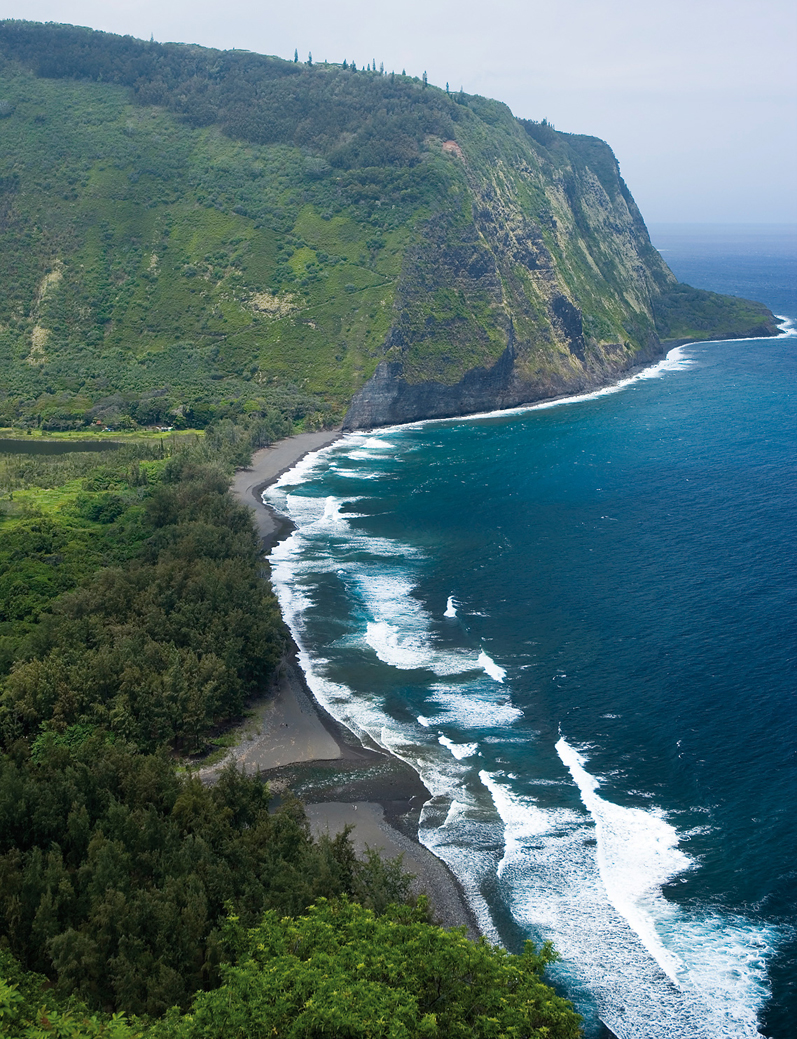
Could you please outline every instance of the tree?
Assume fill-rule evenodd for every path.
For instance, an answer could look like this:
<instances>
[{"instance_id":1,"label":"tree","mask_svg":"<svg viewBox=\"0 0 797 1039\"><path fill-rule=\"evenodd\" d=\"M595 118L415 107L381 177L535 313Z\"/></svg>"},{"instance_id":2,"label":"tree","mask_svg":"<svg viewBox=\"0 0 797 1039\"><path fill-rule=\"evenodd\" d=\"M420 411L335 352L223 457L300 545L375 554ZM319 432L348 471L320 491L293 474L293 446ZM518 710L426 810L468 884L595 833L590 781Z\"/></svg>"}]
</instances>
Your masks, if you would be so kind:
<instances>
[{"instance_id":1,"label":"tree","mask_svg":"<svg viewBox=\"0 0 797 1039\"><path fill-rule=\"evenodd\" d=\"M220 990L198 994L190 1015L182 1018L175 1012L153 1030L152 1039L247 1039L274 1035L298 1037L344 1036L350 1039L574 1039L580 1035L580 1016L540 978L555 956L547 944L538 952L530 941L519 957L484 941L470 942L461 928L448 931L427 922L425 899L416 908L392 906L381 916L345 899L333 901L321 900L298 920L267 912L259 926L247 932L231 917L226 934L228 946L235 949L237 964L222 968L224 981Z\"/></svg>"},{"instance_id":2,"label":"tree","mask_svg":"<svg viewBox=\"0 0 797 1039\"><path fill-rule=\"evenodd\" d=\"M295 49L294 58L294 63L298 63L298 49L299 48Z\"/></svg>"},{"instance_id":3,"label":"tree","mask_svg":"<svg viewBox=\"0 0 797 1039\"><path fill-rule=\"evenodd\" d=\"M298 920L269 911L252 931L245 931L236 917L228 916L223 942L233 961L221 968L224 979L221 989L196 993L191 1013L185 1017L176 1006L160 1021L151 1022L92 1012L75 1000L63 1004L44 986L45 978L27 973L0 948L0 1034L22 1039L41 1039L45 1035L67 1039L265 1039L274 1035L294 1039L559 1039L575 1039L581 1034L579 1014L541 980L541 973L554 956L547 946L537 952L530 942L518 957L483 941L469 942L462 929L447 931L426 922L423 902L414 908L393 905L383 917L344 899L330 902L321 900Z\"/></svg>"},{"instance_id":4,"label":"tree","mask_svg":"<svg viewBox=\"0 0 797 1039\"><path fill-rule=\"evenodd\" d=\"M424 70L422 77L422 80L423 88L426 88L427 84L427 72Z\"/></svg>"},{"instance_id":5,"label":"tree","mask_svg":"<svg viewBox=\"0 0 797 1039\"><path fill-rule=\"evenodd\" d=\"M297 917L322 897L349 896L379 914L395 902L414 901L410 881L399 860L385 861L373 852L363 861L356 858L349 832L313 840L301 804L287 795L277 811L271 812L268 788L256 777L246 777L228 768L210 789L195 778L178 777L167 754L145 756L85 731L47 734L33 743L30 761L0 754L0 937L24 968L48 975L55 998L78 997L91 1006L158 1015L173 1005L188 1006L196 991L219 983L218 963L222 956L220 929L232 905L245 926L255 926L266 910Z\"/></svg>"},{"instance_id":6,"label":"tree","mask_svg":"<svg viewBox=\"0 0 797 1039\"><path fill-rule=\"evenodd\" d=\"M312 66L313 62L312 57L312 52L308 52L308 60L307 62L308 66Z\"/></svg>"}]
</instances>

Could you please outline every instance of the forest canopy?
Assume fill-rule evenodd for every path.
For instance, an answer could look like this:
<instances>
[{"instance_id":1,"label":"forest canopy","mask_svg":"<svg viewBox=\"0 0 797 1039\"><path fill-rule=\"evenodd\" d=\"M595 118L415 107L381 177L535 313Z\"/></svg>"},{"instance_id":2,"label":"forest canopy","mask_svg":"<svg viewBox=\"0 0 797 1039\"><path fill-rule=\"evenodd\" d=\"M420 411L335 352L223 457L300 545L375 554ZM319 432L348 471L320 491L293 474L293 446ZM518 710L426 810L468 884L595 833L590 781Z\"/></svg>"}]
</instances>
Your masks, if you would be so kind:
<instances>
[{"instance_id":1,"label":"forest canopy","mask_svg":"<svg viewBox=\"0 0 797 1039\"><path fill-rule=\"evenodd\" d=\"M0 679L0 1035L119 1039L218 1036L569 1036L578 1034L578 1016L539 979L552 954L548 948L516 957L435 926L426 900L417 900L400 860L356 856L349 832L313 839L301 803L285 792L276 800L261 779L226 768L211 787L185 769L186 756L206 748L222 725L241 716L252 696L262 695L285 647L285 631L264 571L250 514L228 492L231 469L249 456L251 433L222 423L204 436L134 442L110 452L54 456L6 455L1 472L9 498L0 519L3 559L0 605L5 664ZM35 513L36 501L50 502L50 514Z\"/></svg>"}]
</instances>

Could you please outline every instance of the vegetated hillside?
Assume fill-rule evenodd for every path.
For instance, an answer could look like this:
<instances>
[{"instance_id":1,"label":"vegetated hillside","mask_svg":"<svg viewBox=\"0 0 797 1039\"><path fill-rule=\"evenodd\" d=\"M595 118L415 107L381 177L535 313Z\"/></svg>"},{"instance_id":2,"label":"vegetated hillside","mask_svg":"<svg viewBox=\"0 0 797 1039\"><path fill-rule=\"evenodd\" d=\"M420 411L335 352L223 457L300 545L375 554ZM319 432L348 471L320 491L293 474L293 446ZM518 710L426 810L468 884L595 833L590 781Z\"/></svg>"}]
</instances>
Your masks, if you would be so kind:
<instances>
[{"instance_id":1,"label":"vegetated hillside","mask_svg":"<svg viewBox=\"0 0 797 1039\"><path fill-rule=\"evenodd\" d=\"M71 428L87 424L206 424L216 417L280 415L306 425L335 424L366 425L508 405L592 386L658 354L661 339L774 334L772 315L762 306L680 286L654 248L607 144L516 119L505 105L484 98L442 91L412 77L123 38L67 26L4 21L0 36L0 421Z\"/></svg>"}]
</instances>

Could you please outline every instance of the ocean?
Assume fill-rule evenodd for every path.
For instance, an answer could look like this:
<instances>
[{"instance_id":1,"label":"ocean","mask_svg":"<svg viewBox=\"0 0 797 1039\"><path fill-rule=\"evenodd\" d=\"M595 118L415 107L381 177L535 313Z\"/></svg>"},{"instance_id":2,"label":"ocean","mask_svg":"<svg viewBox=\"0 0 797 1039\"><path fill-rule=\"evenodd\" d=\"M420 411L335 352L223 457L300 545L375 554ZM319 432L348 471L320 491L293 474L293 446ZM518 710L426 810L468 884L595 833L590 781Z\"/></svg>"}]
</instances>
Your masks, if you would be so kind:
<instances>
[{"instance_id":1,"label":"ocean","mask_svg":"<svg viewBox=\"0 0 797 1039\"><path fill-rule=\"evenodd\" d=\"M692 1039L757 1036L785 1039L797 1033L797 713L795 667L797 466L795 408L797 360L797 228L653 226L651 237L681 281L762 301L787 320L778 339L687 345L621 386L551 405L354 434L305 459L266 492L267 501L292 518L297 530L271 552L273 581L314 695L334 716L413 765L433 795L421 815L420 838L458 876L486 936L516 951L525 939L551 940L562 957L550 976L583 1014L589 1039Z\"/></svg>"}]
</instances>

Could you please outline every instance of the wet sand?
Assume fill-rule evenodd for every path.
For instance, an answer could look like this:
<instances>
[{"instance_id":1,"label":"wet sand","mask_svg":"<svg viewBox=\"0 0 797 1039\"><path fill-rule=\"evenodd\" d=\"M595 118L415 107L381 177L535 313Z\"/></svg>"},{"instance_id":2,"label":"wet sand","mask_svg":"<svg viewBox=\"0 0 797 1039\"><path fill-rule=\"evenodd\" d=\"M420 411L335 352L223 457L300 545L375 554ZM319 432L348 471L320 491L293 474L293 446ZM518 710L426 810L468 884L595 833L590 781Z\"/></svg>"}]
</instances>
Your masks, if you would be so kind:
<instances>
[{"instance_id":1,"label":"wet sand","mask_svg":"<svg viewBox=\"0 0 797 1039\"><path fill-rule=\"evenodd\" d=\"M292 645L280 664L267 698L258 704L242 730L240 740L222 762L198 772L203 781L212 783L220 770L232 761L244 772L263 776L277 795L288 787L304 799L312 832L334 835L350 825L355 849L362 856L369 847L391 858L402 855L404 868L415 875L414 889L427 892L438 917L445 926L466 926L472 938L479 932L461 889L445 864L416 841L421 808L431 795L413 769L375 745L367 746L314 701ZM292 530L290 521L262 503L262 491L307 454L328 445L341 435L338 430L297 435L254 453L251 467L237 471L231 489L238 500L251 508L265 551Z\"/></svg>"},{"instance_id":2,"label":"wet sand","mask_svg":"<svg viewBox=\"0 0 797 1039\"><path fill-rule=\"evenodd\" d=\"M262 491L305 456L330 444L341 437L340 430L299 433L253 453L251 467L237 470L232 485L232 493L243 503L252 509L256 527L267 548L269 541L278 537L283 526L289 523L284 517L280 517L272 510L263 505L261 497Z\"/></svg>"}]
</instances>

